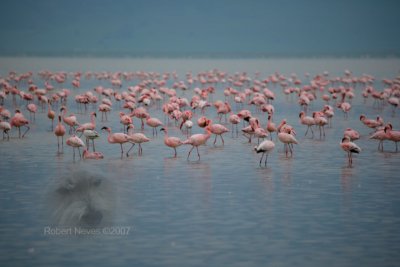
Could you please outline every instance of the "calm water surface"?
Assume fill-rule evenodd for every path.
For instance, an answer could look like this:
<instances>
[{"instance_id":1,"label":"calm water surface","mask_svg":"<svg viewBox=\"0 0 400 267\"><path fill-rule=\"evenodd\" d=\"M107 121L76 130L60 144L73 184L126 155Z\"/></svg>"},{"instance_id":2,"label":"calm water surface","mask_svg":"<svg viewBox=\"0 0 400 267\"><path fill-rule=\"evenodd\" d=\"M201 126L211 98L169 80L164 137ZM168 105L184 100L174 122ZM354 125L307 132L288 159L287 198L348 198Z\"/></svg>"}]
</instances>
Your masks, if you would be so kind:
<instances>
[{"instance_id":1,"label":"calm water surface","mask_svg":"<svg viewBox=\"0 0 400 267\"><path fill-rule=\"evenodd\" d=\"M375 109L371 98L364 105L359 86L347 121L336 108L332 128L326 130L326 138L304 138L305 128L298 123L299 107L295 98L287 98L276 88L275 123L284 118L297 129L299 143L294 149L294 157L287 159L283 152L283 145L276 140L276 150L270 155L267 168L258 167L259 156L252 149L255 144L248 144L244 137L232 138L230 134L225 134L225 146L213 146L210 138L208 145L200 148L201 161L185 160L189 147L178 147L178 158L172 158L173 151L163 145L162 134L154 137L148 127L143 132L153 140L143 145L143 155L138 157L136 147L133 156L121 159L118 145L108 144L104 132L95 147L106 155L104 160L96 161L73 159L71 147L64 147L64 154L57 153L57 143L45 111L39 112L26 138L18 140L13 129L10 142L0 140L0 171L1 175L0 198L0 266L69 266L78 264L96 266L345 266L397 266L400 261L400 153L395 153L394 143L385 142L385 152L378 152L376 142L367 139L370 131L357 119L362 112L369 117L380 115L387 121L391 121L396 129L400 129L399 112L392 118L390 107ZM295 72L303 81L306 71L313 75L327 70L332 76L342 75L345 69L351 70L355 76L365 73L376 76L375 88L382 89L381 78L393 78L400 74L400 61L396 59L286 59L279 60L107 59L23 58L3 58L0 64L2 77L11 70L37 72L44 69L55 71L153 71L157 72L176 71L182 81L188 71L195 73L216 68L231 74L246 71L251 78L257 70L263 78L277 71L287 76ZM363 152L355 157L353 167L348 167L345 153L338 146L346 127L356 128L363 136L357 141ZM101 122L98 115L97 129L104 125L109 126L116 131L121 131L118 116L119 108L115 105L108 122ZM98 85L110 87L109 82L82 79L80 90L73 90L73 94L84 92ZM71 228L71 234L46 234L48 228L67 231ZM103 229L130 230L119 235L102 233ZM154 106L148 110L153 117L163 118L161 111ZM320 110L324 103L319 99L311 105L310 110ZM184 138L183 134L171 123L170 134ZM214 99L223 99L222 92L226 85L220 84ZM76 229L99 231L91 234L74 234ZM90 121L88 114L77 114L80 122ZM72 97L68 104L71 112L78 112ZM216 118L215 108L207 111L209 117ZM123 83L123 89L135 84L135 80ZM35 83L43 87L43 82L35 75ZM11 97L4 103L12 111ZM264 126L267 118L258 113ZM192 132L199 133L203 130L195 126ZM140 129L140 122L135 119L136 129ZM191 97L191 92L186 92L185 97Z\"/></svg>"}]
</instances>

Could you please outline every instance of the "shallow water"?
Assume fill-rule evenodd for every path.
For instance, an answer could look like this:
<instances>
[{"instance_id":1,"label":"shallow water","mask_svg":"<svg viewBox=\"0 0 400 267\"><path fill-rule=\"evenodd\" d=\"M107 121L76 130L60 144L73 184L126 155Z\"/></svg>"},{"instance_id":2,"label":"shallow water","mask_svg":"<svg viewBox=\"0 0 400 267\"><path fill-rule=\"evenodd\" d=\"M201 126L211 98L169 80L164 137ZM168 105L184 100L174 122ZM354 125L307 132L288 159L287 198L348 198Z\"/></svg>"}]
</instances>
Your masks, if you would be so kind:
<instances>
[{"instance_id":1,"label":"shallow water","mask_svg":"<svg viewBox=\"0 0 400 267\"><path fill-rule=\"evenodd\" d=\"M380 115L399 129L399 112L392 118L390 107L375 109L371 98L365 104L358 89L347 121L336 108L332 128L326 129L326 138L320 139L317 134L314 139L304 137L305 128L298 123L299 107L294 97L288 99L276 88L277 98L274 102L276 123L285 118L296 128L299 145L295 146L293 158L285 158L282 144L274 138L276 149L269 157L267 169L258 165L260 155L255 153L244 137L232 138L230 133L225 135L225 145L212 146L213 138L208 141L208 145L200 148L201 160L197 161L195 152L188 162L186 158L189 147L178 147L178 158L172 158L173 150L164 146L161 134L154 137L146 126L144 133L153 140L143 145L143 156L138 156L136 147L131 157L120 159L120 146L108 144L105 132L96 142L96 149L105 153L105 159L97 161L73 159L71 147L64 147L64 154L57 153L57 144L45 112L36 114L36 119L26 137L20 140L16 138L16 131L12 129L10 141L0 141L0 168L1 174L0 199L0 266L68 266L79 264L102 266L118 265L135 266L339 266L396 266L400 259L400 184L398 167L400 156L392 142L385 142L385 152L378 152L376 142L368 139L369 129L358 120L361 112L369 117ZM10 70L38 72L43 69L73 71L177 71L181 80L189 70L195 73L216 68L231 73L246 71L251 78L257 70L263 78L276 71L288 76L295 72L304 81L303 74L308 72L312 75L328 70L331 75L342 75L345 69L351 70L355 76L365 73L376 76L375 88L382 89L381 79L399 76L400 61L396 59L266 59L259 60L126 59L3 58L0 64L2 76ZM355 142L362 148L362 153L354 156L353 167L348 166L345 153L338 146L346 127L356 128L363 137ZM104 125L110 126L114 131L121 131L117 113L119 108L115 105L108 122L101 122L98 115L97 129ZM86 80L82 77L81 88L73 93L90 90L99 84L110 87L106 81ZM59 235L46 233L47 227L72 231ZM153 107L148 110L153 117L163 118L161 111ZM311 105L310 110L320 110L324 103L319 99ZM170 134L184 138L183 134L171 123ZM88 114L77 114L80 122L90 121ZM69 102L70 112L78 112L72 97ZM75 233L76 229L100 231L91 234ZM92 212L86 219L77 219L90 208ZM208 117L215 118L215 108L207 111ZM219 90L213 100L224 98ZM7 108L12 109L10 98L4 103ZM140 130L140 121L135 119L135 128ZM203 130L195 126L191 132L198 133ZM258 113L264 126L267 118ZM222 89L227 85L219 84L216 89ZM38 86L44 83L36 77ZM104 232L110 229L116 232L108 234ZM185 97L191 97L191 92L186 92ZM134 83L124 83L123 88Z\"/></svg>"}]
</instances>

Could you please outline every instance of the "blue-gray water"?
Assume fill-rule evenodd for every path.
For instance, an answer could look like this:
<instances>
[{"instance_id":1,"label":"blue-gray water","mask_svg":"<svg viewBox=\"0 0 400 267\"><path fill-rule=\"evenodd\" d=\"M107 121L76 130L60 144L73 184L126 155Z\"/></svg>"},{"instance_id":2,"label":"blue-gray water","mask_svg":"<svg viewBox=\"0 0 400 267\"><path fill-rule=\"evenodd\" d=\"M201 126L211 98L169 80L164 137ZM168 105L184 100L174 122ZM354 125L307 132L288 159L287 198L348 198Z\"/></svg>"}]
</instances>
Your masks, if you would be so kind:
<instances>
[{"instance_id":1,"label":"blue-gray water","mask_svg":"<svg viewBox=\"0 0 400 267\"><path fill-rule=\"evenodd\" d=\"M225 146L213 146L211 138L206 146L200 148L201 161L185 160L189 147L178 147L178 158L171 158L173 150L164 146L161 133L155 138L146 126L144 133L153 140L143 145L143 156L137 156L137 147L132 157L120 159L119 145L108 145L105 132L96 142L96 149L105 153L105 159L97 161L73 159L71 148L66 146L63 154L58 154L56 137L49 131L50 123L45 112L39 112L25 139L17 139L15 128L11 133L11 141L0 141L0 171L1 175L0 198L0 266L68 266L82 264L89 266L317 266L396 266L400 260L400 184L399 175L400 153L395 153L394 142L384 142L385 152L379 152L377 142L368 139L369 129L359 121L359 115L363 113L370 117L380 115L387 121L391 121L395 129L400 129L399 112L392 118L390 106L379 109L374 108L372 98L363 103L359 84L348 120L344 120L341 110L336 109L332 128L326 130L325 140L304 138L305 127L298 122L299 106L294 98L287 99L276 87L275 113L274 120L277 124L283 117L296 128L299 145L295 146L293 158L285 158L282 144L274 138L276 149L269 157L268 168L260 168L258 164L260 154L255 153L244 137L232 138L229 133L225 135ZM398 59L276 59L254 60L136 59L2 58L0 64L2 77L11 70L36 72L46 69L53 71L134 71L177 72L182 81L189 70L194 74L216 68L231 74L244 71L252 78L257 70L263 78L277 71L287 76L295 73L305 82L304 73L309 72L312 76L327 70L333 77L343 75L344 70L350 69L356 77L364 73L376 76L375 87L382 91L381 78L393 78L399 75L400 63ZM362 136L356 142L362 149L361 154L354 156L353 168L348 166L346 156L338 145L346 127L356 128ZM88 202L96 211L92 218L98 226L86 228L101 231L94 234L75 234L75 227L80 227L77 217ZM97 119L97 129L104 125L110 126L115 131L121 131L118 115L119 108L115 103L109 121L104 123ZM91 90L98 85L112 87L107 81L86 80L82 77L80 90L71 89L74 94ZM99 233L108 226L130 230L124 235ZM47 234L46 227L73 231L63 235ZM320 110L324 103L320 98L311 105L310 110ZM223 99L222 91L226 85L219 84L214 100ZM163 119L161 111L153 107L149 109L150 115ZM185 137L179 130L170 124L170 135ZM68 103L71 112L78 113L72 96ZM80 122L90 121L88 114L77 114ZM206 114L213 119L216 115L215 108L210 108ZM12 111L10 95L4 104ZM266 115L256 114L265 126ZM36 84L43 86L43 81L34 76ZM140 129L140 121L134 119L135 128ZM136 82L123 82L123 89ZM203 130L195 126L191 132L198 133ZM64 87L70 87L70 78ZM184 96L192 97L190 90ZM24 113L29 116L22 103Z\"/></svg>"}]
</instances>

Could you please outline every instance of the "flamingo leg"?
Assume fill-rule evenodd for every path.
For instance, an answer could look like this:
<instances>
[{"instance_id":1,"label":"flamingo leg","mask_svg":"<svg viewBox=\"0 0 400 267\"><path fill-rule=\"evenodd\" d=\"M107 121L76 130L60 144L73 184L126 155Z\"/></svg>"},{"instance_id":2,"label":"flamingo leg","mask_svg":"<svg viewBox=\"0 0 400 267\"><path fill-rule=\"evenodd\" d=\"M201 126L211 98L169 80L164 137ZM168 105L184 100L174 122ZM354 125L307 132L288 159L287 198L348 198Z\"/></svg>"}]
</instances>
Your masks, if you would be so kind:
<instances>
[{"instance_id":1,"label":"flamingo leg","mask_svg":"<svg viewBox=\"0 0 400 267\"><path fill-rule=\"evenodd\" d=\"M262 161L264 156L264 153L262 153L262 155L260 159L259 165L261 166Z\"/></svg>"},{"instance_id":2,"label":"flamingo leg","mask_svg":"<svg viewBox=\"0 0 400 267\"><path fill-rule=\"evenodd\" d=\"M224 146L224 140L222 136L223 135L219 135L221 136L221 139Z\"/></svg>"},{"instance_id":3,"label":"flamingo leg","mask_svg":"<svg viewBox=\"0 0 400 267\"><path fill-rule=\"evenodd\" d=\"M128 150L126 154L128 158L129 154L129 153L131 150L135 145L135 143L132 143L132 145L129 150ZM121 150L122 148L122 143L121 145ZM121 153L123 153L122 151Z\"/></svg>"},{"instance_id":4,"label":"flamingo leg","mask_svg":"<svg viewBox=\"0 0 400 267\"><path fill-rule=\"evenodd\" d=\"M199 160L200 160L200 156L198 148L198 146L196 146L196 148Z\"/></svg>"},{"instance_id":5,"label":"flamingo leg","mask_svg":"<svg viewBox=\"0 0 400 267\"><path fill-rule=\"evenodd\" d=\"M24 126L27 128L25 132L23 133L22 138L24 137L26 133L30 130L30 127L26 125Z\"/></svg>"},{"instance_id":6,"label":"flamingo leg","mask_svg":"<svg viewBox=\"0 0 400 267\"><path fill-rule=\"evenodd\" d=\"M174 146L174 150L175 154L174 152L174 157L177 157L177 151L175 147Z\"/></svg>"},{"instance_id":7,"label":"flamingo leg","mask_svg":"<svg viewBox=\"0 0 400 267\"><path fill-rule=\"evenodd\" d=\"M95 153L95 148L94 139L92 139L93 150Z\"/></svg>"},{"instance_id":8,"label":"flamingo leg","mask_svg":"<svg viewBox=\"0 0 400 267\"><path fill-rule=\"evenodd\" d=\"M268 153L266 153L265 162L265 168L267 165Z\"/></svg>"},{"instance_id":9,"label":"flamingo leg","mask_svg":"<svg viewBox=\"0 0 400 267\"><path fill-rule=\"evenodd\" d=\"M217 135L215 135L214 143L213 143L215 146L217 139Z\"/></svg>"},{"instance_id":10,"label":"flamingo leg","mask_svg":"<svg viewBox=\"0 0 400 267\"><path fill-rule=\"evenodd\" d=\"M191 153L194 148L194 147L193 145L189 152L187 158L188 160Z\"/></svg>"}]
</instances>

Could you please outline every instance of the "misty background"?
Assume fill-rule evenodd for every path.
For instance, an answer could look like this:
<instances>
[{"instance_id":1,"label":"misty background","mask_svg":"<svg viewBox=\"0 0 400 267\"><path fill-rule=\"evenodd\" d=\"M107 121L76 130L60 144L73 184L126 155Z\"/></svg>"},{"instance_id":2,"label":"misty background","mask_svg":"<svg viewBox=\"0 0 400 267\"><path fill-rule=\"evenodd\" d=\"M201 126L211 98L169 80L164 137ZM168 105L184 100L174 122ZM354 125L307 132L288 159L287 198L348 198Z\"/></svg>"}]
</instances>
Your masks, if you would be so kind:
<instances>
[{"instance_id":1,"label":"misty background","mask_svg":"<svg viewBox=\"0 0 400 267\"><path fill-rule=\"evenodd\" d=\"M0 31L2 38L0 45L0 56L58 56L179 57L322 57L326 56L341 57L398 57L400 53L399 15L400 1L350 0L321 1L315 0L293 1L272 1L204 0L200 1L124 0L113 1L109 0L7 0L1 2Z\"/></svg>"}]
</instances>

